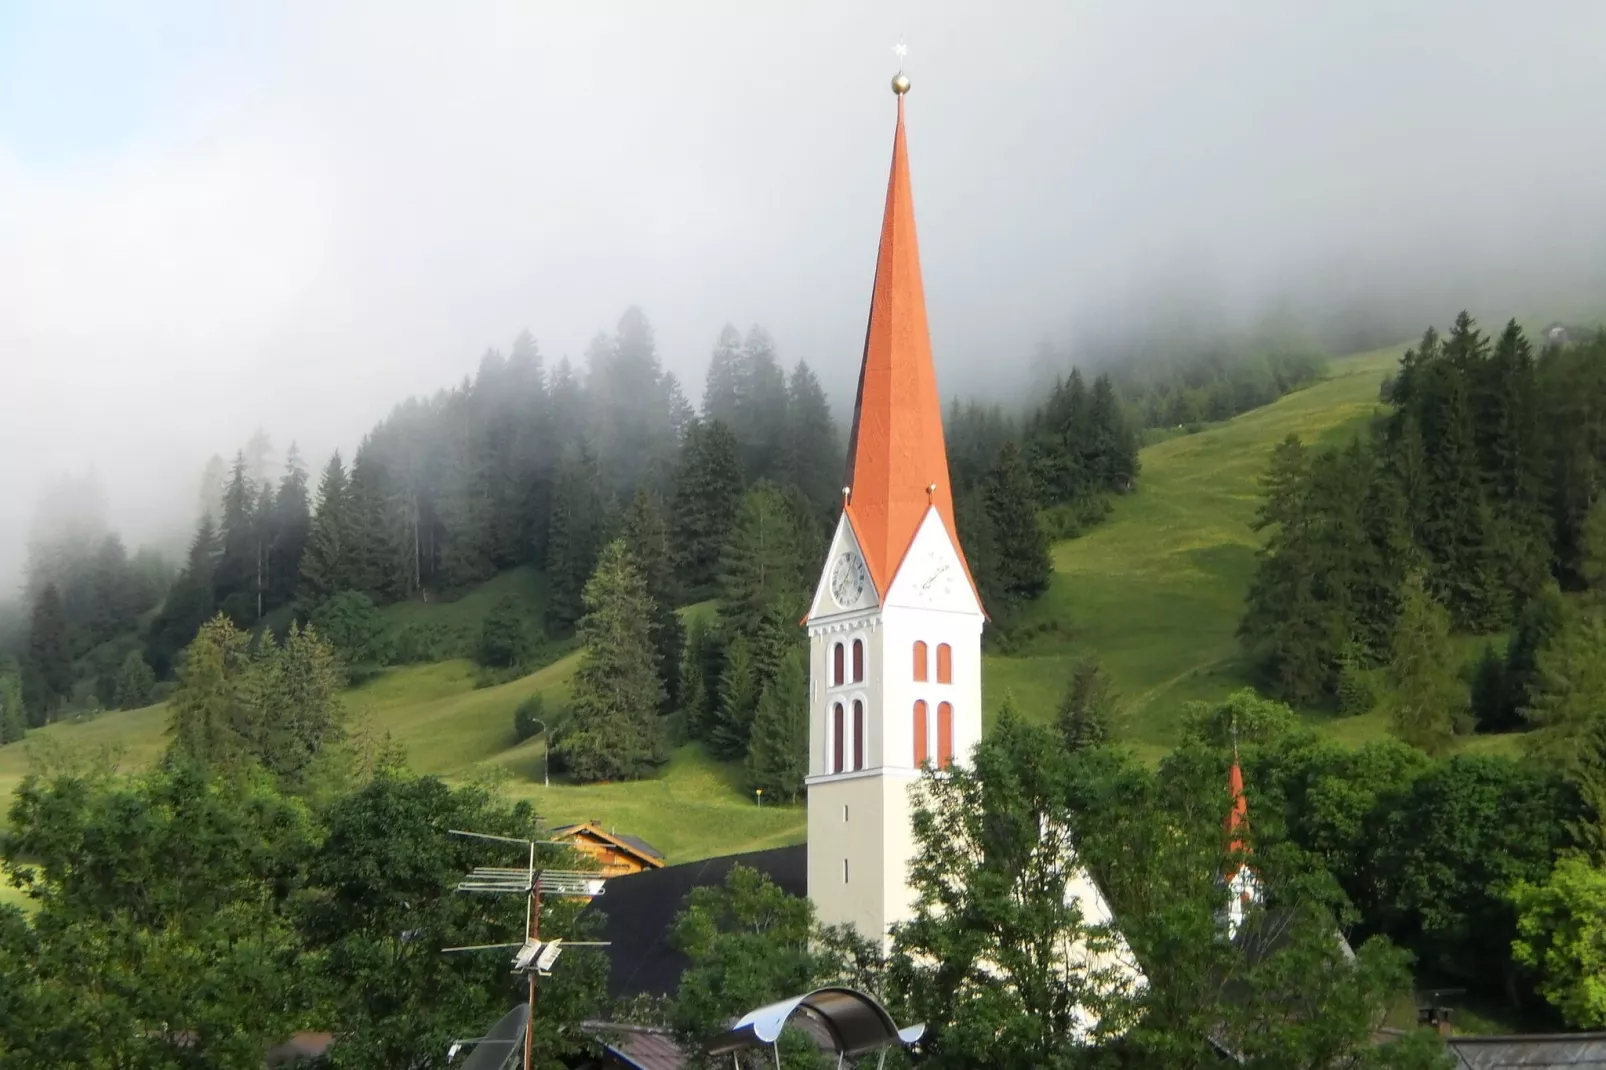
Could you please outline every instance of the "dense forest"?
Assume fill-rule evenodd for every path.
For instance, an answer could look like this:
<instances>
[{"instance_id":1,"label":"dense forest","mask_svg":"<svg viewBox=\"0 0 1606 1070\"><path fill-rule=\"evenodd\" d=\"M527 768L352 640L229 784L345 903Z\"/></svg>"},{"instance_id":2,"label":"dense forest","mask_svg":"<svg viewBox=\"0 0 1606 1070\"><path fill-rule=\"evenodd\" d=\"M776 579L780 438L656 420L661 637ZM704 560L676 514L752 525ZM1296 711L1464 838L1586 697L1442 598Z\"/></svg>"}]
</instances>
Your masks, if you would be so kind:
<instances>
[{"instance_id":1,"label":"dense forest","mask_svg":"<svg viewBox=\"0 0 1606 1070\"><path fill-rule=\"evenodd\" d=\"M284 635L293 620L311 624L335 644L347 668L470 656L505 678L579 644L648 673L631 687L641 709L602 711L586 690L609 672L583 672L573 711L551 711L557 764L588 780L640 775L663 755L669 735L697 737L721 757L747 760L754 783L785 799L801 790L800 746L748 755L754 720L774 721L763 740L798 740L798 629L838 507L845 436L817 377L804 361L786 371L766 331L722 329L709 359L699 405L663 367L647 317L633 308L589 346L580 369L563 360L550 367L527 332L506 353L487 352L474 377L426 399L410 398L366 434L352 456L333 455L314 470L292 445L276 467L267 435L257 432L229 463L215 456L204 471L193 539L176 570L145 550L130 559L104 525L78 523L71 537L38 538L31 549L27 624L4 678L20 691L1 742L70 708L138 706L169 693L184 648L219 611L238 628ZM1322 373L1320 359L1292 351L1227 358L1216 352L1088 377L1074 366L1056 380L1041 404L1023 412L954 399L945 415L960 534L996 629L1007 627L1014 608L1044 591L1049 578L1048 545L1102 519L1110 497L1134 488L1139 440L1147 428L1226 417L1303 385ZM511 604L492 614L484 634L467 637L420 625L392 631L377 610L387 602L450 599L505 569L539 568L547 584L542 620ZM676 608L701 601L716 608L684 626ZM623 732L637 747L602 747Z\"/></svg>"}]
</instances>

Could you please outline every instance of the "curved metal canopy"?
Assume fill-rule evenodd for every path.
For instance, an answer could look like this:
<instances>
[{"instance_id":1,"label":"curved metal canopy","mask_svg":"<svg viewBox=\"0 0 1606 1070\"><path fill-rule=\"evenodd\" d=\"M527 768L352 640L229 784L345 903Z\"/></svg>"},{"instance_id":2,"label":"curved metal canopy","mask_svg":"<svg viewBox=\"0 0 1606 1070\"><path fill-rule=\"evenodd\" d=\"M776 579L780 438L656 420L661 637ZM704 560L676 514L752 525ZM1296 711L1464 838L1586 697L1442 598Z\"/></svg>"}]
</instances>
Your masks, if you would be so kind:
<instances>
[{"instance_id":1,"label":"curved metal canopy","mask_svg":"<svg viewBox=\"0 0 1606 1070\"><path fill-rule=\"evenodd\" d=\"M912 1045L925 1033L924 1023L899 1028L887 1010L871 995L843 987L826 987L759 1008L749 1013L708 1047L709 1054L716 1055L775 1043L788 1023L796 1019L819 1023L830 1038L835 1051L844 1055L857 1055L898 1045Z\"/></svg>"}]
</instances>

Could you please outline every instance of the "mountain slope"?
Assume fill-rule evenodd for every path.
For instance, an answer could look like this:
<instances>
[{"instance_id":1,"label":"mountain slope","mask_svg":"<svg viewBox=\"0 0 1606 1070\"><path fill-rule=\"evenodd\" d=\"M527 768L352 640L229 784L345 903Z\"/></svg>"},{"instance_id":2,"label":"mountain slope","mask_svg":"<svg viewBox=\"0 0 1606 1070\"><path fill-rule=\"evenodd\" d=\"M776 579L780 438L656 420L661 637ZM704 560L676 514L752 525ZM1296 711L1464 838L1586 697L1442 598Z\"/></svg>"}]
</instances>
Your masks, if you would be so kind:
<instances>
[{"instance_id":1,"label":"mountain slope","mask_svg":"<svg viewBox=\"0 0 1606 1070\"><path fill-rule=\"evenodd\" d=\"M991 716L1008 693L1027 716L1050 716L1077 658L1092 655L1106 668L1129 710L1120 735L1146 753L1159 753L1174 742L1186 701L1219 696L1248 683L1235 635L1260 538L1249 528L1258 504L1258 482L1273 447L1291 432L1310 443L1342 442L1359 433L1379 404L1379 384L1398 362L1403 346L1333 361L1328 379L1215 427L1145 447L1136 492L1117 501L1111 518L1078 539L1057 544L1053 551L1054 574L1049 591L1025 612L1019 632L1039 632L1010 656L990 655L985 659L984 701Z\"/></svg>"}]
</instances>

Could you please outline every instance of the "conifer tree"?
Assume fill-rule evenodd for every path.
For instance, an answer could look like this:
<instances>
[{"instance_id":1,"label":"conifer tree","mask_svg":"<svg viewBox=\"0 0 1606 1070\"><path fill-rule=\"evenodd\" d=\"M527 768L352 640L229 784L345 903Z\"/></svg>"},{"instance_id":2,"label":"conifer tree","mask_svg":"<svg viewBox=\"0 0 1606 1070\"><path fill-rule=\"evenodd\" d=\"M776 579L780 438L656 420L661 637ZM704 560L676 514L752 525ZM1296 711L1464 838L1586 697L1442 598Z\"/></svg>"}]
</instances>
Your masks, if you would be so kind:
<instances>
[{"instance_id":1,"label":"conifer tree","mask_svg":"<svg viewBox=\"0 0 1606 1070\"><path fill-rule=\"evenodd\" d=\"M788 401L786 377L776 358L773 341L763 327L753 326L744 341L745 388L738 419L732 428L740 444L745 476L748 481L783 478Z\"/></svg>"},{"instance_id":2,"label":"conifer tree","mask_svg":"<svg viewBox=\"0 0 1606 1070\"><path fill-rule=\"evenodd\" d=\"M411 593L410 582L411 569L407 565L408 548L404 546L383 463L370 440L359 449L351 470L347 501L348 534L350 539L349 588L366 592L378 602L405 597Z\"/></svg>"},{"instance_id":3,"label":"conifer tree","mask_svg":"<svg viewBox=\"0 0 1606 1070\"><path fill-rule=\"evenodd\" d=\"M679 707L684 712L687 735L695 739L705 739L717 690L718 673L709 671L710 651L714 644L709 625L702 614L693 614L687 627L685 641L679 664L679 678L676 691Z\"/></svg>"},{"instance_id":4,"label":"conifer tree","mask_svg":"<svg viewBox=\"0 0 1606 1070\"><path fill-rule=\"evenodd\" d=\"M710 750L718 757L728 760L739 758L745 753L757 704L762 688L759 672L748 636L737 632L725 651L724 664L720 679L715 716L707 734Z\"/></svg>"},{"instance_id":5,"label":"conifer tree","mask_svg":"<svg viewBox=\"0 0 1606 1070\"><path fill-rule=\"evenodd\" d=\"M985 610L997 624L1007 620L1010 605L991 518L988 512L984 485L978 485L956 493L955 514L958 538Z\"/></svg>"},{"instance_id":6,"label":"conifer tree","mask_svg":"<svg viewBox=\"0 0 1606 1070\"><path fill-rule=\"evenodd\" d=\"M343 680L342 668L331 646L312 630L293 622L282 645L268 640L248 668L240 684L237 702L242 711L241 736L247 753L289 786L300 785L322 748L340 738L343 707L339 693Z\"/></svg>"},{"instance_id":7,"label":"conifer tree","mask_svg":"<svg viewBox=\"0 0 1606 1070\"><path fill-rule=\"evenodd\" d=\"M1512 730L1524 723L1523 712L1537 693L1538 656L1563 629L1567 615L1567 605L1558 587L1552 582L1538 592L1523 609L1505 655L1504 678L1505 697L1498 721L1500 730Z\"/></svg>"},{"instance_id":8,"label":"conifer tree","mask_svg":"<svg viewBox=\"0 0 1606 1070\"><path fill-rule=\"evenodd\" d=\"M25 684L31 682L31 701L32 724L36 726L48 723L71 697L74 678L68 626L57 587L54 583L46 585L34 605L30 621Z\"/></svg>"},{"instance_id":9,"label":"conifer tree","mask_svg":"<svg viewBox=\"0 0 1606 1070\"><path fill-rule=\"evenodd\" d=\"M298 599L304 607L313 607L322 603L339 590L351 587L351 544L347 476L340 454L336 451L326 466L321 478L316 511L313 517L306 548L302 557L298 588Z\"/></svg>"},{"instance_id":10,"label":"conifer tree","mask_svg":"<svg viewBox=\"0 0 1606 1070\"><path fill-rule=\"evenodd\" d=\"M596 466L582 445L566 455L560 465L554 490L547 542L548 601L546 609L549 631L560 634L569 631L585 612L583 592L596 566L603 536L603 507L598 493Z\"/></svg>"},{"instance_id":11,"label":"conifer tree","mask_svg":"<svg viewBox=\"0 0 1606 1070\"><path fill-rule=\"evenodd\" d=\"M245 452L237 451L224 492L219 536L220 544L214 583L217 601L238 623L248 624L256 620L254 586L257 569L257 488L250 478Z\"/></svg>"},{"instance_id":12,"label":"conifer tree","mask_svg":"<svg viewBox=\"0 0 1606 1070\"><path fill-rule=\"evenodd\" d=\"M596 570L584 592L586 614L578 627L584 653L573 686L572 723L557 742L553 752L578 780L591 781L640 777L664 757L664 743L658 713L664 693L652 646L649 624L654 611L645 582L635 567L623 539L612 542L601 552Z\"/></svg>"},{"instance_id":13,"label":"conifer tree","mask_svg":"<svg viewBox=\"0 0 1606 1070\"><path fill-rule=\"evenodd\" d=\"M1116 701L1108 679L1094 660L1086 659L1076 665L1056 712L1056 728L1067 747L1073 751L1101 745L1111 740L1116 712Z\"/></svg>"},{"instance_id":14,"label":"conifer tree","mask_svg":"<svg viewBox=\"0 0 1606 1070\"><path fill-rule=\"evenodd\" d=\"M702 400L702 416L705 421L722 423L727 427L735 426L745 395L746 359L741 347L741 337L734 325L726 324L721 330L710 357Z\"/></svg>"},{"instance_id":15,"label":"conifer tree","mask_svg":"<svg viewBox=\"0 0 1606 1070\"><path fill-rule=\"evenodd\" d=\"M131 651L122 663L116 679L115 702L119 709L129 710L142 708L150 703L155 683L154 673L139 651Z\"/></svg>"},{"instance_id":16,"label":"conifer tree","mask_svg":"<svg viewBox=\"0 0 1606 1070\"><path fill-rule=\"evenodd\" d=\"M21 741L27 733L27 714L23 703L21 682L15 673L0 673L0 745Z\"/></svg>"},{"instance_id":17,"label":"conifer tree","mask_svg":"<svg viewBox=\"0 0 1606 1070\"><path fill-rule=\"evenodd\" d=\"M1575 612L1568 614L1560 631L1538 651L1529 700L1520 713L1530 725L1550 730L1534 737L1539 751L1571 768L1577 758L1579 742L1593 723L1603 717L1606 706L1606 618L1595 612Z\"/></svg>"},{"instance_id":18,"label":"conifer tree","mask_svg":"<svg viewBox=\"0 0 1606 1070\"><path fill-rule=\"evenodd\" d=\"M286 604L293 600L300 575L300 564L310 536L312 520L308 489L308 474L297 447L292 443L286 456L285 471L275 497L271 550L272 569L271 600L274 606Z\"/></svg>"},{"instance_id":19,"label":"conifer tree","mask_svg":"<svg viewBox=\"0 0 1606 1070\"><path fill-rule=\"evenodd\" d=\"M655 609L650 631L666 693L666 709L677 708L680 682L680 660L685 641L685 633L676 609L681 602L664 515L656 502L644 489L638 491L624 520L622 533L632 557L646 584Z\"/></svg>"},{"instance_id":20,"label":"conifer tree","mask_svg":"<svg viewBox=\"0 0 1606 1070\"><path fill-rule=\"evenodd\" d=\"M798 645L783 659L775 677L764 690L756 705L747 752L746 769L750 788L763 791L764 798L794 803L802 796L808 767L808 688L805 649Z\"/></svg>"},{"instance_id":21,"label":"conifer tree","mask_svg":"<svg viewBox=\"0 0 1606 1070\"><path fill-rule=\"evenodd\" d=\"M245 756L241 708L237 694L239 680L249 667L248 638L224 615L220 613L203 625L187 650L170 703L169 730L172 751L205 765L229 765Z\"/></svg>"},{"instance_id":22,"label":"conifer tree","mask_svg":"<svg viewBox=\"0 0 1606 1070\"><path fill-rule=\"evenodd\" d=\"M1606 495L1601 495L1589 509L1581 529L1580 548L1580 576L1586 586L1589 599L1595 605L1606 607Z\"/></svg>"},{"instance_id":23,"label":"conifer tree","mask_svg":"<svg viewBox=\"0 0 1606 1070\"><path fill-rule=\"evenodd\" d=\"M735 439L724 423L704 420L693 425L683 439L675 482L671 523L672 539L680 558L680 578L689 598L705 597L712 591L719 572L720 556L728 537L742 492L741 472Z\"/></svg>"},{"instance_id":24,"label":"conifer tree","mask_svg":"<svg viewBox=\"0 0 1606 1070\"><path fill-rule=\"evenodd\" d=\"M1395 734L1404 741L1431 754L1443 751L1466 716L1467 698L1453 671L1453 650L1450 644L1448 614L1429 596L1419 575L1413 575L1405 585L1402 610L1394 642L1389 674L1394 688L1392 699L1392 724Z\"/></svg>"},{"instance_id":25,"label":"conifer tree","mask_svg":"<svg viewBox=\"0 0 1606 1070\"><path fill-rule=\"evenodd\" d=\"M1018 447L1012 442L1006 442L1000 449L987 482L985 499L996 556L996 568L1005 598L1016 602L1034 598L1047 588L1052 568L1048 553L1048 542L1037 516L1035 496Z\"/></svg>"},{"instance_id":26,"label":"conifer tree","mask_svg":"<svg viewBox=\"0 0 1606 1070\"><path fill-rule=\"evenodd\" d=\"M720 562L720 618L735 633L752 633L770 608L776 606L796 620L806 609L810 575L819 558L809 538L810 523L805 507L765 480L751 487L742 499Z\"/></svg>"},{"instance_id":27,"label":"conifer tree","mask_svg":"<svg viewBox=\"0 0 1606 1070\"><path fill-rule=\"evenodd\" d=\"M814 510L822 516L833 519L841 506L840 484L845 464L837 428L819 380L805 362L799 360L788 383L786 421L786 443L783 470L784 478L803 493Z\"/></svg>"}]
</instances>

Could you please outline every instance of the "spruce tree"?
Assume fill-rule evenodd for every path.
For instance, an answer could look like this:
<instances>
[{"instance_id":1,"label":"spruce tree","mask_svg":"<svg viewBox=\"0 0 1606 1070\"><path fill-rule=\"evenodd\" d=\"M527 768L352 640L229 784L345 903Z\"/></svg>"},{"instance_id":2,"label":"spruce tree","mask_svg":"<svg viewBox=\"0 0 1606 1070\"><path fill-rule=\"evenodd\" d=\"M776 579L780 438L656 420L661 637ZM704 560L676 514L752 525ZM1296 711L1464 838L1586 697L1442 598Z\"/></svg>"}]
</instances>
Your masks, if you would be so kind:
<instances>
[{"instance_id":1,"label":"spruce tree","mask_svg":"<svg viewBox=\"0 0 1606 1070\"><path fill-rule=\"evenodd\" d=\"M978 485L955 495L955 516L958 538L985 610L997 625L1007 621L1011 601L1004 585L1004 575L991 518L987 506L984 485Z\"/></svg>"},{"instance_id":2,"label":"spruce tree","mask_svg":"<svg viewBox=\"0 0 1606 1070\"><path fill-rule=\"evenodd\" d=\"M286 468L275 497L271 549L271 574L270 595L273 606L286 604L294 599L300 576L301 561L311 534L312 519L308 488L308 474L297 447L292 443L286 457Z\"/></svg>"},{"instance_id":3,"label":"spruce tree","mask_svg":"<svg viewBox=\"0 0 1606 1070\"><path fill-rule=\"evenodd\" d=\"M752 633L773 606L797 619L806 611L810 576L819 559L808 537L810 522L804 507L766 480L755 484L743 497L720 562L720 616L733 633Z\"/></svg>"},{"instance_id":4,"label":"spruce tree","mask_svg":"<svg viewBox=\"0 0 1606 1070\"><path fill-rule=\"evenodd\" d=\"M336 452L325 467L319 486L318 499L300 569L298 599L303 607L310 608L321 604L339 590L351 588L351 545L347 477L340 455Z\"/></svg>"},{"instance_id":5,"label":"spruce tree","mask_svg":"<svg viewBox=\"0 0 1606 1070\"><path fill-rule=\"evenodd\" d=\"M604 520L602 503L598 492L596 466L582 444L565 455L557 475L548 530L546 571L548 579L548 599L546 611L549 632L560 634L568 632L585 612L584 590L596 566L602 542Z\"/></svg>"},{"instance_id":6,"label":"spruce tree","mask_svg":"<svg viewBox=\"0 0 1606 1070\"><path fill-rule=\"evenodd\" d=\"M74 679L72 657L67 623L58 589L55 584L47 584L38 597L32 610L28 638L28 659L26 670L32 679L32 725L39 726L49 722L71 697Z\"/></svg>"},{"instance_id":7,"label":"spruce tree","mask_svg":"<svg viewBox=\"0 0 1606 1070\"><path fill-rule=\"evenodd\" d=\"M786 376L777 360L772 339L762 327L753 326L744 340L745 394L738 418L731 427L740 444L745 479L749 482L760 479L778 480L784 477L788 403Z\"/></svg>"},{"instance_id":8,"label":"spruce tree","mask_svg":"<svg viewBox=\"0 0 1606 1070\"><path fill-rule=\"evenodd\" d=\"M639 490L624 520L622 533L632 557L646 584L655 608L654 619L650 622L652 639L665 688L666 710L677 708L680 682L680 660L685 641L685 632L676 609L681 602L664 515L654 499L644 490Z\"/></svg>"},{"instance_id":9,"label":"spruce tree","mask_svg":"<svg viewBox=\"0 0 1606 1070\"><path fill-rule=\"evenodd\" d=\"M1503 730L1511 730L1523 725L1523 710L1530 705L1537 692L1539 655L1562 630L1566 621L1568 607L1562 594L1554 583L1550 583L1536 594L1523 609L1505 655L1504 678L1505 697L1498 723Z\"/></svg>"},{"instance_id":10,"label":"spruce tree","mask_svg":"<svg viewBox=\"0 0 1606 1070\"><path fill-rule=\"evenodd\" d=\"M370 439L359 449L352 466L348 491L347 512L349 543L350 589L366 592L378 603L405 597L410 593L410 570L407 566L408 548L403 545L398 519L383 463Z\"/></svg>"},{"instance_id":11,"label":"spruce tree","mask_svg":"<svg viewBox=\"0 0 1606 1070\"><path fill-rule=\"evenodd\" d=\"M21 682L15 673L0 673L0 745L21 741L27 733L27 714L23 703Z\"/></svg>"},{"instance_id":12,"label":"spruce tree","mask_svg":"<svg viewBox=\"0 0 1606 1070\"><path fill-rule=\"evenodd\" d=\"M763 792L764 797L780 802L796 802L803 794L808 768L809 713L806 650L799 646L784 658L775 677L764 690L757 703L747 750L746 768L749 787Z\"/></svg>"},{"instance_id":13,"label":"spruce tree","mask_svg":"<svg viewBox=\"0 0 1606 1070\"><path fill-rule=\"evenodd\" d=\"M1043 592L1048 586L1052 568L1048 551L1048 541L1037 516L1035 496L1018 447L1012 442L1006 442L1000 449L987 482L985 500L992 531L999 578L1006 599L1014 601L1030 600Z\"/></svg>"},{"instance_id":14,"label":"spruce tree","mask_svg":"<svg viewBox=\"0 0 1606 1070\"><path fill-rule=\"evenodd\" d=\"M753 719L762 685L750 642L746 635L737 632L726 650L713 720L706 737L711 751L718 757L727 760L739 759L746 752Z\"/></svg>"},{"instance_id":15,"label":"spruce tree","mask_svg":"<svg viewBox=\"0 0 1606 1070\"><path fill-rule=\"evenodd\" d=\"M786 420L786 443L783 470L785 479L800 490L818 515L833 519L841 507L841 484L845 461L837 428L819 380L805 362L798 361L788 385Z\"/></svg>"},{"instance_id":16,"label":"spruce tree","mask_svg":"<svg viewBox=\"0 0 1606 1070\"><path fill-rule=\"evenodd\" d=\"M1454 673L1447 612L1432 599L1419 575L1414 575L1407 581L1389 669L1392 686L1392 727L1398 738L1431 754L1444 751L1466 716L1467 696Z\"/></svg>"},{"instance_id":17,"label":"spruce tree","mask_svg":"<svg viewBox=\"0 0 1606 1070\"><path fill-rule=\"evenodd\" d=\"M203 625L186 651L171 700L168 731L172 737L171 750L203 765L232 765L245 756L245 722L237 690L242 676L250 667L248 639L225 615L219 614Z\"/></svg>"},{"instance_id":18,"label":"spruce tree","mask_svg":"<svg viewBox=\"0 0 1606 1070\"><path fill-rule=\"evenodd\" d=\"M696 739L705 738L715 688L711 687L707 664L709 648L712 644L708 625L703 615L699 613L691 615L679 664L679 677L676 690L679 708L683 711L687 736ZM711 678L717 688L717 673Z\"/></svg>"},{"instance_id":19,"label":"spruce tree","mask_svg":"<svg viewBox=\"0 0 1606 1070\"><path fill-rule=\"evenodd\" d=\"M250 476L244 450L237 452L224 492L219 536L220 544L214 583L217 600L238 623L248 624L255 620L254 582L256 577L257 517L258 491Z\"/></svg>"},{"instance_id":20,"label":"spruce tree","mask_svg":"<svg viewBox=\"0 0 1606 1070\"><path fill-rule=\"evenodd\" d=\"M1606 618L1595 612L1569 612L1561 630L1538 652L1528 703L1520 712L1529 725L1549 730L1536 738L1536 750L1570 767L1577 758L1577 745L1594 722L1601 719L1606 708L1606 629Z\"/></svg>"},{"instance_id":21,"label":"spruce tree","mask_svg":"<svg viewBox=\"0 0 1606 1070\"><path fill-rule=\"evenodd\" d=\"M572 720L553 750L573 776L584 782L641 777L665 757L662 728L658 713L664 693L653 650L649 623L655 611L644 580L635 567L623 539L613 541L601 552L595 573L584 589L585 615L578 626L583 652L573 685Z\"/></svg>"},{"instance_id":22,"label":"spruce tree","mask_svg":"<svg viewBox=\"0 0 1606 1070\"><path fill-rule=\"evenodd\" d=\"M736 440L724 423L704 420L693 425L684 437L674 484L671 524L672 539L679 556L680 579L689 598L706 597L713 589L718 576L720 557L733 523L743 489Z\"/></svg>"},{"instance_id":23,"label":"spruce tree","mask_svg":"<svg viewBox=\"0 0 1606 1070\"><path fill-rule=\"evenodd\" d=\"M743 403L746 390L746 359L741 347L741 337L734 325L726 324L722 329L710 357L702 400L702 416L705 421L717 421L728 427L734 426Z\"/></svg>"},{"instance_id":24,"label":"spruce tree","mask_svg":"<svg viewBox=\"0 0 1606 1070\"><path fill-rule=\"evenodd\" d=\"M1061 738L1069 749L1078 750L1101 745L1111 740L1118 706L1109 681L1095 661L1086 658L1076 664L1056 712L1056 727Z\"/></svg>"}]
</instances>

